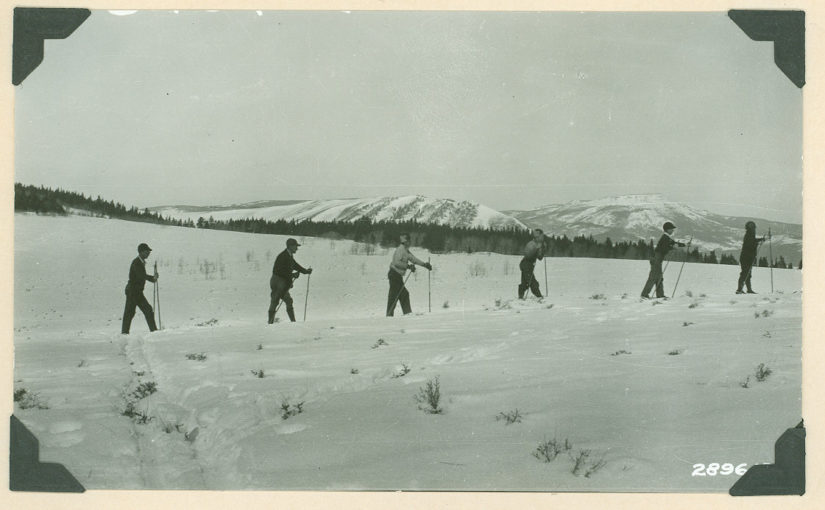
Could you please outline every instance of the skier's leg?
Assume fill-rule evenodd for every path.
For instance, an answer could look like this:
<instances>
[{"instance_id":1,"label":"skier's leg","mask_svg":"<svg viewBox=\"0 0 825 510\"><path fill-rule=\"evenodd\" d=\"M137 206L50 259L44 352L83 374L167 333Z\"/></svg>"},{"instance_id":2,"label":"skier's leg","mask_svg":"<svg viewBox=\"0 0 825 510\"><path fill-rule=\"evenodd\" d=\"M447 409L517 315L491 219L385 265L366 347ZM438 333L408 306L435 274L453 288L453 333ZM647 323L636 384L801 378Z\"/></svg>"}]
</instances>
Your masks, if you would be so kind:
<instances>
[{"instance_id":1,"label":"skier's leg","mask_svg":"<svg viewBox=\"0 0 825 510\"><path fill-rule=\"evenodd\" d=\"M518 295L519 299L523 299L525 294L527 290L531 286L531 282L533 279L533 273L532 268L528 267L528 268L523 267L523 265L520 265L521 273L521 280L520 284L518 288Z\"/></svg>"},{"instance_id":2,"label":"skier's leg","mask_svg":"<svg viewBox=\"0 0 825 510\"><path fill-rule=\"evenodd\" d=\"M534 296L541 298L543 297L541 293L539 284L536 278L531 274L532 278L531 279L530 285L530 289Z\"/></svg>"},{"instance_id":3,"label":"skier's leg","mask_svg":"<svg viewBox=\"0 0 825 510\"><path fill-rule=\"evenodd\" d=\"M744 281L749 294L754 292L752 288L751 282L752 268L752 263L747 265L747 268L743 267L743 272L746 268L746 270ZM741 290L741 283L740 288Z\"/></svg>"},{"instance_id":4,"label":"skier's leg","mask_svg":"<svg viewBox=\"0 0 825 510\"><path fill-rule=\"evenodd\" d=\"M128 294L126 294L126 302L123 314L122 321L122 334L129 334L131 322L135 314L135 309L137 304L133 298Z\"/></svg>"},{"instance_id":5,"label":"skier's leg","mask_svg":"<svg viewBox=\"0 0 825 510\"><path fill-rule=\"evenodd\" d=\"M745 261L740 261L740 274L738 280L737 289L736 293L743 293L743 286L748 278L748 273L750 269Z\"/></svg>"},{"instance_id":6,"label":"skier's leg","mask_svg":"<svg viewBox=\"0 0 825 510\"><path fill-rule=\"evenodd\" d=\"M398 275L392 269L388 274L389 287L386 316L391 317L394 315L395 304L400 292L403 281L396 281L401 279L394 277Z\"/></svg>"},{"instance_id":7,"label":"skier's leg","mask_svg":"<svg viewBox=\"0 0 825 510\"><path fill-rule=\"evenodd\" d=\"M295 317L293 305L293 300L289 292L290 291L286 291L282 297L283 300L286 306L287 312L291 322L296 322Z\"/></svg>"},{"instance_id":8,"label":"skier's leg","mask_svg":"<svg viewBox=\"0 0 825 510\"><path fill-rule=\"evenodd\" d=\"M650 263L651 266L648 278L644 287L642 291L641 296L647 298L650 292L656 284L659 279L659 275L656 273L655 268L656 268L655 261L651 258Z\"/></svg>"},{"instance_id":9,"label":"skier's leg","mask_svg":"<svg viewBox=\"0 0 825 510\"><path fill-rule=\"evenodd\" d=\"M157 327L155 323L154 315L152 306L148 302L144 295L141 293L137 298L137 307L141 310L145 317L150 331L156 331Z\"/></svg>"},{"instance_id":10,"label":"skier's leg","mask_svg":"<svg viewBox=\"0 0 825 510\"><path fill-rule=\"evenodd\" d=\"M401 305L404 315L410 314L412 312L410 302L409 293L405 287L402 287L399 297L399 301Z\"/></svg>"}]
</instances>

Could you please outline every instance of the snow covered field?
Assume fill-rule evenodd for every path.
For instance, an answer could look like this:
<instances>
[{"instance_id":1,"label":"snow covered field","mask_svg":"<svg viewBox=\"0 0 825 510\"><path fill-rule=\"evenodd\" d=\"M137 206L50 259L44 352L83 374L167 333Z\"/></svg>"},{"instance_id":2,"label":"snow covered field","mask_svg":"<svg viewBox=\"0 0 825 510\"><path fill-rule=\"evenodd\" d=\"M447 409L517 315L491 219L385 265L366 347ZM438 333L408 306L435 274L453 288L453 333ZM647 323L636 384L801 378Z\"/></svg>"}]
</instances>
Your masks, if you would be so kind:
<instances>
[{"instance_id":1,"label":"snow covered field","mask_svg":"<svg viewBox=\"0 0 825 510\"><path fill-rule=\"evenodd\" d=\"M768 269L755 269L754 285L759 295L734 296L738 266L686 264L675 299L662 303L638 300L650 265L644 261L552 258L547 260L550 298L515 301L519 257L490 254L431 255L413 247L418 258L432 257L432 313L427 313L427 270L419 269L408 282L414 315L384 318L390 251L367 255L363 244L304 238L295 259L312 268L306 323L302 321L307 279L303 275L292 290L298 322L266 324L271 268L287 237L180 228L84 217L43 217L15 214L15 389L28 391L27 410L16 404L14 413L41 441L41 461L63 463L87 489L169 488L214 489L338 489L725 492L739 476L722 466L773 462L774 440L801 420L801 271L775 270L772 296ZM139 310L129 336L119 335L128 268L140 241L154 248L148 267L158 260L163 330L150 335ZM431 414L414 397L437 377L442 413ZM533 453L554 440L572 447L548 462ZM671 263L664 277L669 296L681 263ZM771 373L760 382L755 375L760 364ZM543 263L535 272L544 289ZM144 294L152 302L151 283Z\"/></svg>"}]
</instances>

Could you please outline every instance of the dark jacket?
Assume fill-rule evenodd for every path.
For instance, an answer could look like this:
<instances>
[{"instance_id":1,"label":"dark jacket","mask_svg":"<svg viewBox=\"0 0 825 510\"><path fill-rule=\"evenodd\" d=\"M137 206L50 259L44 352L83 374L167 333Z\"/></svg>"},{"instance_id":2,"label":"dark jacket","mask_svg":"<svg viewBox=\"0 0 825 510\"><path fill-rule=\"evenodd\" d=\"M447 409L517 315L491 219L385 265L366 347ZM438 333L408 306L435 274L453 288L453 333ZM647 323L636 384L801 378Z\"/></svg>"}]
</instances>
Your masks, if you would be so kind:
<instances>
[{"instance_id":1,"label":"dark jacket","mask_svg":"<svg viewBox=\"0 0 825 510\"><path fill-rule=\"evenodd\" d=\"M295 261L288 249L286 249L278 255L273 266L273 274L291 282L294 270L307 275L310 272Z\"/></svg>"},{"instance_id":2,"label":"dark jacket","mask_svg":"<svg viewBox=\"0 0 825 510\"><path fill-rule=\"evenodd\" d=\"M668 235L665 232L660 238L654 251L654 257L661 262L676 244L683 246L683 243L680 243L674 240Z\"/></svg>"},{"instance_id":3,"label":"dark jacket","mask_svg":"<svg viewBox=\"0 0 825 510\"><path fill-rule=\"evenodd\" d=\"M539 243L534 240L530 240L526 245L524 252L524 256L523 261L526 261L527 264L535 264L536 260L542 260L544 255L545 246L544 243Z\"/></svg>"},{"instance_id":4,"label":"dark jacket","mask_svg":"<svg viewBox=\"0 0 825 510\"><path fill-rule=\"evenodd\" d=\"M145 263L140 257L136 257L131 264L129 272L129 276L126 288L127 294L139 294L143 292L146 281L154 281L154 277L146 274Z\"/></svg>"},{"instance_id":5,"label":"dark jacket","mask_svg":"<svg viewBox=\"0 0 825 510\"><path fill-rule=\"evenodd\" d=\"M742 249L740 255L740 261L752 262L755 258L757 253L758 244L762 241L756 239L755 231L746 231L743 241Z\"/></svg>"}]
</instances>

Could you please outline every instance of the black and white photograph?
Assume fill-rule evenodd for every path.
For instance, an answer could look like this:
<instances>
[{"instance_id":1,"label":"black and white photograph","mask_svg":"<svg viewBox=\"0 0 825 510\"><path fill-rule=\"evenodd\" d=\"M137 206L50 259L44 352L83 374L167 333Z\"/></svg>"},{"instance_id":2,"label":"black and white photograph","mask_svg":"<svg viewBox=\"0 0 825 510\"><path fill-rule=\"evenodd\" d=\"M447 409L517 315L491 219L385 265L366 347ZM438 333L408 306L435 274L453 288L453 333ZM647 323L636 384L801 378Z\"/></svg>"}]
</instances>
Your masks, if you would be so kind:
<instances>
[{"instance_id":1,"label":"black and white photograph","mask_svg":"<svg viewBox=\"0 0 825 510\"><path fill-rule=\"evenodd\" d=\"M803 384L803 165L806 24L812 20L803 6L774 11L719 5L706 11L546 10L423 10L262 8L121 10L14 6L13 97L13 310L12 437L36 437L36 460L61 466L63 490L11 466L12 491L235 491L580 493L803 494L805 479ZM781 484L766 473L782 468Z\"/></svg>"}]
</instances>

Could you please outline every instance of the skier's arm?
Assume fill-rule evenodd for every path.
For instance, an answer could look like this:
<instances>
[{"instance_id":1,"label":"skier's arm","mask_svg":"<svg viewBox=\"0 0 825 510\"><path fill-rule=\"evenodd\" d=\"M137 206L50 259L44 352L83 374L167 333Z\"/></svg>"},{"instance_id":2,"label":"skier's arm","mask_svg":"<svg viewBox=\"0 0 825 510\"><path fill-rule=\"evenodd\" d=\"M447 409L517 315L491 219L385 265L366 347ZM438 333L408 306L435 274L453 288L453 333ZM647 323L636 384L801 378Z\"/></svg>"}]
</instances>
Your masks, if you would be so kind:
<instances>
[{"instance_id":1,"label":"skier's arm","mask_svg":"<svg viewBox=\"0 0 825 510\"><path fill-rule=\"evenodd\" d=\"M312 270L311 268L307 269L301 266L298 262L293 259L293 268L297 270L299 272L305 274L311 274Z\"/></svg>"},{"instance_id":2,"label":"skier's arm","mask_svg":"<svg viewBox=\"0 0 825 510\"><path fill-rule=\"evenodd\" d=\"M419 259L412 254L412 253L408 251L409 259L413 264L419 265L425 267L426 267L427 263Z\"/></svg>"}]
</instances>

